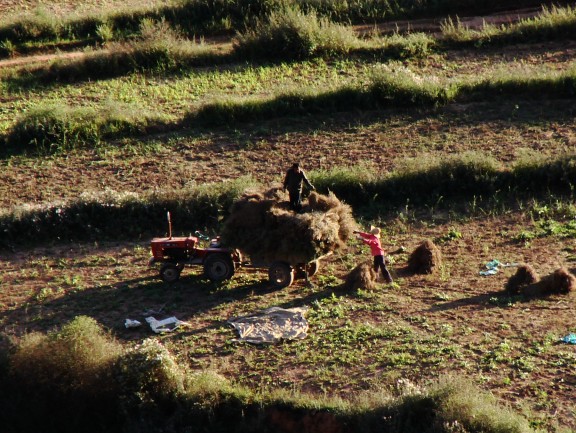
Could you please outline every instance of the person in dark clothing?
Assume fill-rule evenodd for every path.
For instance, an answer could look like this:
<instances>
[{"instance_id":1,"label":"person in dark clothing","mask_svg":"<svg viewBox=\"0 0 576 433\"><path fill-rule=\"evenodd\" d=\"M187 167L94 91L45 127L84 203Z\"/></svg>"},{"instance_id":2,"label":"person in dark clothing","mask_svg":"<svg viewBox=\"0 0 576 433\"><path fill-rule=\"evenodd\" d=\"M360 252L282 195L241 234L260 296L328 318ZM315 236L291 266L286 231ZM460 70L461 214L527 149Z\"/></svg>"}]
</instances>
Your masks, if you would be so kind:
<instances>
[{"instance_id":1,"label":"person in dark clothing","mask_svg":"<svg viewBox=\"0 0 576 433\"><path fill-rule=\"evenodd\" d=\"M290 208L299 213L302 209L301 195L302 191L303 183L312 190L316 188L310 183L303 170L301 170L299 163L294 163L291 168L287 172L283 184L283 188L289 192Z\"/></svg>"}]
</instances>

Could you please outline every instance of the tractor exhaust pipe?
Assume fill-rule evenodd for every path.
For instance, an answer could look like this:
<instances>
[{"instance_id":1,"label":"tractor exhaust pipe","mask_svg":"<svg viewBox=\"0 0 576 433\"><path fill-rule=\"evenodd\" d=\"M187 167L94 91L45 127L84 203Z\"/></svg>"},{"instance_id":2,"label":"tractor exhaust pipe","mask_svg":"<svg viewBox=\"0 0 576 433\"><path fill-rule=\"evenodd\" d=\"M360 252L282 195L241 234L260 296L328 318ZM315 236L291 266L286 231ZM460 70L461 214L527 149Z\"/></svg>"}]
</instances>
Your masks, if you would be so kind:
<instances>
[{"instance_id":1,"label":"tractor exhaust pipe","mask_svg":"<svg viewBox=\"0 0 576 433\"><path fill-rule=\"evenodd\" d=\"M168 228L168 238L171 239L172 239L172 230L171 215L169 211L167 212Z\"/></svg>"}]
</instances>

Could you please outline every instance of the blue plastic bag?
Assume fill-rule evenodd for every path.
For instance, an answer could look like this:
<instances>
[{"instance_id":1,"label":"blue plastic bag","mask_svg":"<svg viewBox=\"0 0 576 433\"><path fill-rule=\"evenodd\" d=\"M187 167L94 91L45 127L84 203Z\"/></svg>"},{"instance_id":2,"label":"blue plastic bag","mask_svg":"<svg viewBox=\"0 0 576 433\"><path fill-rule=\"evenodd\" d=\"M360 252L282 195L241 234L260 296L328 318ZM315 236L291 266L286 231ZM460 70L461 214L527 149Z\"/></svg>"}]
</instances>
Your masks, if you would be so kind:
<instances>
[{"instance_id":1,"label":"blue plastic bag","mask_svg":"<svg viewBox=\"0 0 576 433\"><path fill-rule=\"evenodd\" d=\"M572 333L560 339L562 340L560 341L571 344L576 344L576 334Z\"/></svg>"}]
</instances>

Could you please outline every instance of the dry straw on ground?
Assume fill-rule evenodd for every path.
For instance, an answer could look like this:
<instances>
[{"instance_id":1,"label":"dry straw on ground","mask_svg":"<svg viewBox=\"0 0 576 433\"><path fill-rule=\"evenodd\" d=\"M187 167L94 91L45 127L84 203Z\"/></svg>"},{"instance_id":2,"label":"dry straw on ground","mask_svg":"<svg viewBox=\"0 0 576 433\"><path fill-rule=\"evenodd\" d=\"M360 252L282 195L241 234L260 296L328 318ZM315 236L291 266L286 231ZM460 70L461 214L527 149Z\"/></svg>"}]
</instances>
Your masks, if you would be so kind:
<instances>
[{"instance_id":1,"label":"dry straw on ground","mask_svg":"<svg viewBox=\"0 0 576 433\"><path fill-rule=\"evenodd\" d=\"M291 264L306 263L345 247L347 241L357 227L350 206L343 203L331 192L328 196L312 192L308 200L303 203L303 214L295 213L288 208L288 196L279 189L273 189L266 191L257 191L245 192L232 206L229 216L225 222L221 234L222 241L224 245L241 250L255 262L261 261L269 263L276 261L283 261Z\"/></svg>"},{"instance_id":2,"label":"dry straw on ground","mask_svg":"<svg viewBox=\"0 0 576 433\"><path fill-rule=\"evenodd\" d=\"M347 276L343 285L344 290L352 291L360 289L365 290L371 290L376 288L377 274L374 270L372 263L368 261L356 266Z\"/></svg>"},{"instance_id":3,"label":"dry straw on ground","mask_svg":"<svg viewBox=\"0 0 576 433\"><path fill-rule=\"evenodd\" d=\"M419 274L433 274L439 271L442 264L442 255L440 250L431 240L427 239L420 244L411 254L408 260L408 266L407 268L408 272Z\"/></svg>"}]
</instances>

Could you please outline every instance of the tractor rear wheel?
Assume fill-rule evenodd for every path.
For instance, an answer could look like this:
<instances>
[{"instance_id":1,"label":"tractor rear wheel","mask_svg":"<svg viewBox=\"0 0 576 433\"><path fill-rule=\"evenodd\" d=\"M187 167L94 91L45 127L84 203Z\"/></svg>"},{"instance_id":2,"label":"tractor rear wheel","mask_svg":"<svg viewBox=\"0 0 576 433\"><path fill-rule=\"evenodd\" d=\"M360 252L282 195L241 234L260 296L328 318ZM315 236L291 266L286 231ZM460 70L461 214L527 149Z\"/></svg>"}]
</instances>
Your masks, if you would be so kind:
<instances>
[{"instance_id":1,"label":"tractor rear wheel","mask_svg":"<svg viewBox=\"0 0 576 433\"><path fill-rule=\"evenodd\" d=\"M233 262L230 256L223 254L211 254L204 260L204 273L207 278L214 282L219 282L230 279L234 274L235 271Z\"/></svg>"},{"instance_id":2,"label":"tractor rear wheel","mask_svg":"<svg viewBox=\"0 0 576 433\"><path fill-rule=\"evenodd\" d=\"M166 263L161 266L160 271L160 276L164 282L169 283L175 282L179 279L182 268L176 264L172 263Z\"/></svg>"},{"instance_id":3,"label":"tractor rear wheel","mask_svg":"<svg viewBox=\"0 0 576 433\"><path fill-rule=\"evenodd\" d=\"M273 262L269 268L269 281L277 288L282 288L290 286L294 280L294 270L288 263L282 262Z\"/></svg>"}]
</instances>

